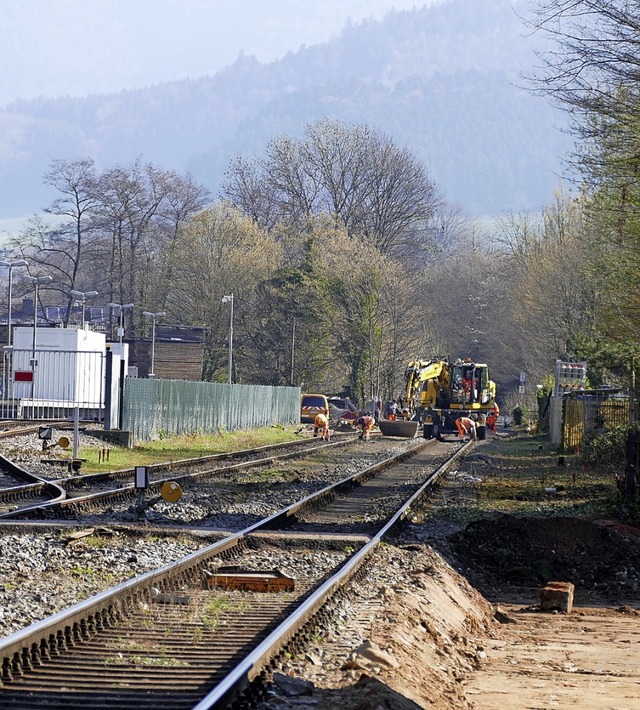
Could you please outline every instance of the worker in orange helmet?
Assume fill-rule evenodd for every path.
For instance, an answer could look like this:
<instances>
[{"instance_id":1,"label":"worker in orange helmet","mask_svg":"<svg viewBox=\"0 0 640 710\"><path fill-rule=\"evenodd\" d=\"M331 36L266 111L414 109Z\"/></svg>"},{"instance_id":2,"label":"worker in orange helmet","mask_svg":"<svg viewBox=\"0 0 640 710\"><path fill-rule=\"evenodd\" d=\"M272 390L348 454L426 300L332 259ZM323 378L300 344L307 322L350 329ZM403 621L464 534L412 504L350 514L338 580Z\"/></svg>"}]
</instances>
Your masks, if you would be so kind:
<instances>
[{"instance_id":1,"label":"worker in orange helmet","mask_svg":"<svg viewBox=\"0 0 640 710\"><path fill-rule=\"evenodd\" d=\"M459 438L462 442L467 435L469 439L476 440L476 422L469 418L463 416L458 418L455 422L459 434Z\"/></svg>"},{"instance_id":2,"label":"worker in orange helmet","mask_svg":"<svg viewBox=\"0 0 640 710\"><path fill-rule=\"evenodd\" d=\"M375 422L375 418L368 413L367 413L357 419L356 424L361 431L359 439L367 441L370 440L371 435L371 431Z\"/></svg>"},{"instance_id":3,"label":"worker in orange helmet","mask_svg":"<svg viewBox=\"0 0 640 710\"><path fill-rule=\"evenodd\" d=\"M491 432L495 433L496 431L497 421L500 411L498 404L495 401L487 417L486 421L487 427Z\"/></svg>"},{"instance_id":4,"label":"worker in orange helmet","mask_svg":"<svg viewBox=\"0 0 640 710\"><path fill-rule=\"evenodd\" d=\"M322 439L326 441L330 441L330 437L328 420L327 415L321 412L316 415L314 419L314 431L313 436L316 437L318 436L319 431Z\"/></svg>"}]
</instances>

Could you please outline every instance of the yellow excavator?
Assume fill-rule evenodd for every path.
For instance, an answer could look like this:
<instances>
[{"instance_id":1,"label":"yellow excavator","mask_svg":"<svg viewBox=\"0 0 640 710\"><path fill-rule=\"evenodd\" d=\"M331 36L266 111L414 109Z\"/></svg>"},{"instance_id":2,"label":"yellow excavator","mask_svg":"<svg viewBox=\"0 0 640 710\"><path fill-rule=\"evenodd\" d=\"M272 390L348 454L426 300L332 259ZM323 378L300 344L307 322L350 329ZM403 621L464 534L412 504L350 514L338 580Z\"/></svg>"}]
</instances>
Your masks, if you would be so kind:
<instances>
[{"instance_id":1,"label":"yellow excavator","mask_svg":"<svg viewBox=\"0 0 640 710\"><path fill-rule=\"evenodd\" d=\"M457 434L456 419L462 416L470 417L476 421L478 439L486 439L486 416L495 403L496 391L495 383L490 379L488 364L473 362L469 357L465 360L457 359L453 364L444 358L434 358L430 360L412 360L405 369L405 392L401 402L401 409L408 421L400 421L394 426L393 422L381 422L380 428L383 434L399 436L415 436L421 424L424 438L442 437L447 434Z\"/></svg>"}]
</instances>

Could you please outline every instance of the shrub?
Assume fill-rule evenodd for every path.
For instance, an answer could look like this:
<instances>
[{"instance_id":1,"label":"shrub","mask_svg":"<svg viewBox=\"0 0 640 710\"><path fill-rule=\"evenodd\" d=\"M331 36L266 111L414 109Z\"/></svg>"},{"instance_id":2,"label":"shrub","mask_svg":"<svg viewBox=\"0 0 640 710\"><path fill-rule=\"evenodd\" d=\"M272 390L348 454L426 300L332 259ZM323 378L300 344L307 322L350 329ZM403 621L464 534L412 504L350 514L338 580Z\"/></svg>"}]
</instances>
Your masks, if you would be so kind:
<instances>
[{"instance_id":1,"label":"shrub","mask_svg":"<svg viewBox=\"0 0 640 710\"><path fill-rule=\"evenodd\" d=\"M628 424L622 424L607 430L591 433L585 439L582 458L586 462L597 465L619 465L624 464L626 455L626 448L627 440L630 428Z\"/></svg>"},{"instance_id":2,"label":"shrub","mask_svg":"<svg viewBox=\"0 0 640 710\"><path fill-rule=\"evenodd\" d=\"M523 423L524 414L524 410L521 406L517 406L513 409L512 414L514 423L517 427Z\"/></svg>"}]
</instances>

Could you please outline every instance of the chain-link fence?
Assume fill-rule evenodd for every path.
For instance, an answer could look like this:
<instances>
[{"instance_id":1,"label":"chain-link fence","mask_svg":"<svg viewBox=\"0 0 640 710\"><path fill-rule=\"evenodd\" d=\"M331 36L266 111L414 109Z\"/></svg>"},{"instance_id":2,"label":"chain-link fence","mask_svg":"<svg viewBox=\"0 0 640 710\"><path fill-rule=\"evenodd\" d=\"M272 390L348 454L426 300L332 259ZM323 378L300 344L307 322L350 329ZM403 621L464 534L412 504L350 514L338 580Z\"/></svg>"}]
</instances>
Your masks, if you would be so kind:
<instances>
[{"instance_id":1,"label":"chain-link fence","mask_svg":"<svg viewBox=\"0 0 640 710\"><path fill-rule=\"evenodd\" d=\"M220 430L246 429L277 424L286 425L300 421L300 405L301 389L294 387L275 387L252 385L238 385L158 379L141 379L129 377L125 379L121 429L131 431L134 441L147 441L162 435L179 435L187 433L211 433Z\"/></svg>"}]
</instances>

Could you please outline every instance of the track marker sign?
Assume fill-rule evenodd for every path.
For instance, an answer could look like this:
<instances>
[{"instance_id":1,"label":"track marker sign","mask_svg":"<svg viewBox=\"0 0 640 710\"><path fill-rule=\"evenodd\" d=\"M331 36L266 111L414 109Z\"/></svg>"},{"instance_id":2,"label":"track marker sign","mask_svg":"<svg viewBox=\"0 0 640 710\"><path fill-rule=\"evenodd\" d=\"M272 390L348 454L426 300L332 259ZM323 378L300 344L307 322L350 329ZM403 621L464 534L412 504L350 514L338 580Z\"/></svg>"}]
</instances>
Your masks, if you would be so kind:
<instances>
[{"instance_id":1,"label":"track marker sign","mask_svg":"<svg viewBox=\"0 0 640 710\"><path fill-rule=\"evenodd\" d=\"M180 485L174 481L169 481L164 483L161 489L161 497L167 502L176 502L181 498L182 492Z\"/></svg>"}]
</instances>

